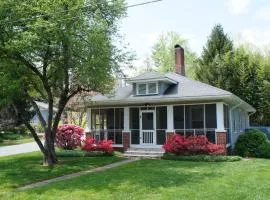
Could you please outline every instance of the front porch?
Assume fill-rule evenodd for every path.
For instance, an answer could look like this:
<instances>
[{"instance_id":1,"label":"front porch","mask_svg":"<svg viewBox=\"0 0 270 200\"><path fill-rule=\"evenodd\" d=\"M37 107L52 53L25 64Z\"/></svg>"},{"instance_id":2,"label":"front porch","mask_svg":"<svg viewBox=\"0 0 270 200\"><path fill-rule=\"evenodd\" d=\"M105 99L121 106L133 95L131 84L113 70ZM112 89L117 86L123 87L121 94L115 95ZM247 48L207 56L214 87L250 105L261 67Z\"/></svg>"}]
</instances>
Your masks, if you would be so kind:
<instances>
[{"instance_id":1,"label":"front porch","mask_svg":"<svg viewBox=\"0 0 270 200\"><path fill-rule=\"evenodd\" d=\"M230 142L229 138L229 119L228 106L221 102L216 102L214 103L179 104L169 105L137 106L109 107L91 108L87 108L88 127L87 134L98 140L108 139L114 142L113 146L117 148L122 148L126 150L129 148L155 148L160 149L170 135L175 134L180 134L187 137L193 135L205 135L212 143L226 145L228 146Z\"/></svg>"}]
</instances>

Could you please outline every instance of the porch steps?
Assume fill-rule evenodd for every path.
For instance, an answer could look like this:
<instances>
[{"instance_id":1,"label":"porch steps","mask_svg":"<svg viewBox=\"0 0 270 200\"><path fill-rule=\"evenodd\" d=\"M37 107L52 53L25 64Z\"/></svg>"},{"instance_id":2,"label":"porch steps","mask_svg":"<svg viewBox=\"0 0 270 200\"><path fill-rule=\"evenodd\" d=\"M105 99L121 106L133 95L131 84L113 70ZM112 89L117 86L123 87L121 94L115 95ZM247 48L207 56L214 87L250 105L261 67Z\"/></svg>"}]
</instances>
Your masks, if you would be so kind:
<instances>
[{"instance_id":1,"label":"porch steps","mask_svg":"<svg viewBox=\"0 0 270 200\"><path fill-rule=\"evenodd\" d=\"M124 154L125 157L134 157L151 158L158 158L163 156L164 150L160 148L129 148Z\"/></svg>"}]
</instances>

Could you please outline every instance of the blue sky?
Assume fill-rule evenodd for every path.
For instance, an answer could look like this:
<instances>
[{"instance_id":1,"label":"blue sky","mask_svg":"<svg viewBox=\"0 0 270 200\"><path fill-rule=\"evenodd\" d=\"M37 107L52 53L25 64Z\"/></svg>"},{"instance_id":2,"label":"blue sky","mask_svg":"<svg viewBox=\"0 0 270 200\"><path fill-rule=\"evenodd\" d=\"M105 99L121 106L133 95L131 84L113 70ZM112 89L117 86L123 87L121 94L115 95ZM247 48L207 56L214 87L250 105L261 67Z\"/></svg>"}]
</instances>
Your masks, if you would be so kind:
<instances>
[{"instance_id":1,"label":"blue sky","mask_svg":"<svg viewBox=\"0 0 270 200\"><path fill-rule=\"evenodd\" d=\"M213 26L218 23L222 24L225 30L232 38L238 42L247 42L255 44L260 48L264 48L270 44L270 0L162 0L164 1L137 7L129 8L127 12L127 16L123 21L121 25L121 32L124 36L126 41L131 49L136 52L138 58L137 62L141 62L145 57L151 53L151 48L158 36L163 32L174 31L187 38L191 49L199 55L204 44L206 43L207 37L210 33ZM150 0L127 0L128 5L149 1Z\"/></svg>"}]
</instances>

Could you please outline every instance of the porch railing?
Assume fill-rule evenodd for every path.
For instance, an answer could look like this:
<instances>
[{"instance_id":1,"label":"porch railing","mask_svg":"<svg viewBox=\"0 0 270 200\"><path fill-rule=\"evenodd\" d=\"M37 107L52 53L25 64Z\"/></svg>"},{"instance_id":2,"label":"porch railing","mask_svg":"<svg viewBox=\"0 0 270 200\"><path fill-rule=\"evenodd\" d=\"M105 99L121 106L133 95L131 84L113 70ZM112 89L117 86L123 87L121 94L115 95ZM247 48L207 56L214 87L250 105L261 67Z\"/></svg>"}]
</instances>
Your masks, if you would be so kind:
<instances>
[{"instance_id":1,"label":"porch railing","mask_svg":"<svg viewBox=\"0 0 270 200\"><path fill-rule=\"evenodd\" d=\"M93 136L96 140L112 140L114 145L115 144L118 145L123 144L122 137L122 129L108 129L104 130L92 130Z\"/></svg>"}]
</instances>

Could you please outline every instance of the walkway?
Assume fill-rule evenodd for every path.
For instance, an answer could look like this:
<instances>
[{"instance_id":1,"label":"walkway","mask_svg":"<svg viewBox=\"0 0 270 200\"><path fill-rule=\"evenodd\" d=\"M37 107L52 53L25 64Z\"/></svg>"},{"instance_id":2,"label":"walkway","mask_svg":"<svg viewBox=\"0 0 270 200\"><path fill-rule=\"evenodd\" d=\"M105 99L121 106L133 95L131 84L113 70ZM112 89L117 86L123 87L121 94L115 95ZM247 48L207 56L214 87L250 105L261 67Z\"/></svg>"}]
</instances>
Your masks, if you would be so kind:
<instances>
[{"instance_id":1,"label":"walkway","mask_svg":"<svg viewBox=\"0 0 270 200\"><path fill-rule=\"evenodd\" d=\"M37 142L30 142L32 143L27 143L15 145L6 146L2 147L0 147L0 157L3 156L13 155L23 153L31 152L35 151L39 151L39 148L37 144L35 143Z\"/></svg>"},{"instance_id":2,"label":"walkway","mask_svg":"<svg viewBox=\"0 0 270 200\"><path fill-rule=\"evenodd\" d=\"M21 187L18 188L18 190L24 190L38 187L45 186L49 184L54 183L56 182L70 179L84 175L96 172L99 172L107 170L113 168L129 163L133 162L137 160L139 160L139 158L131 159L130 159L118 162L101 167L99 167L85 171L83 171L66 175L59 177L42 181L34 183Z\"/></svg>"}]
</instances>

